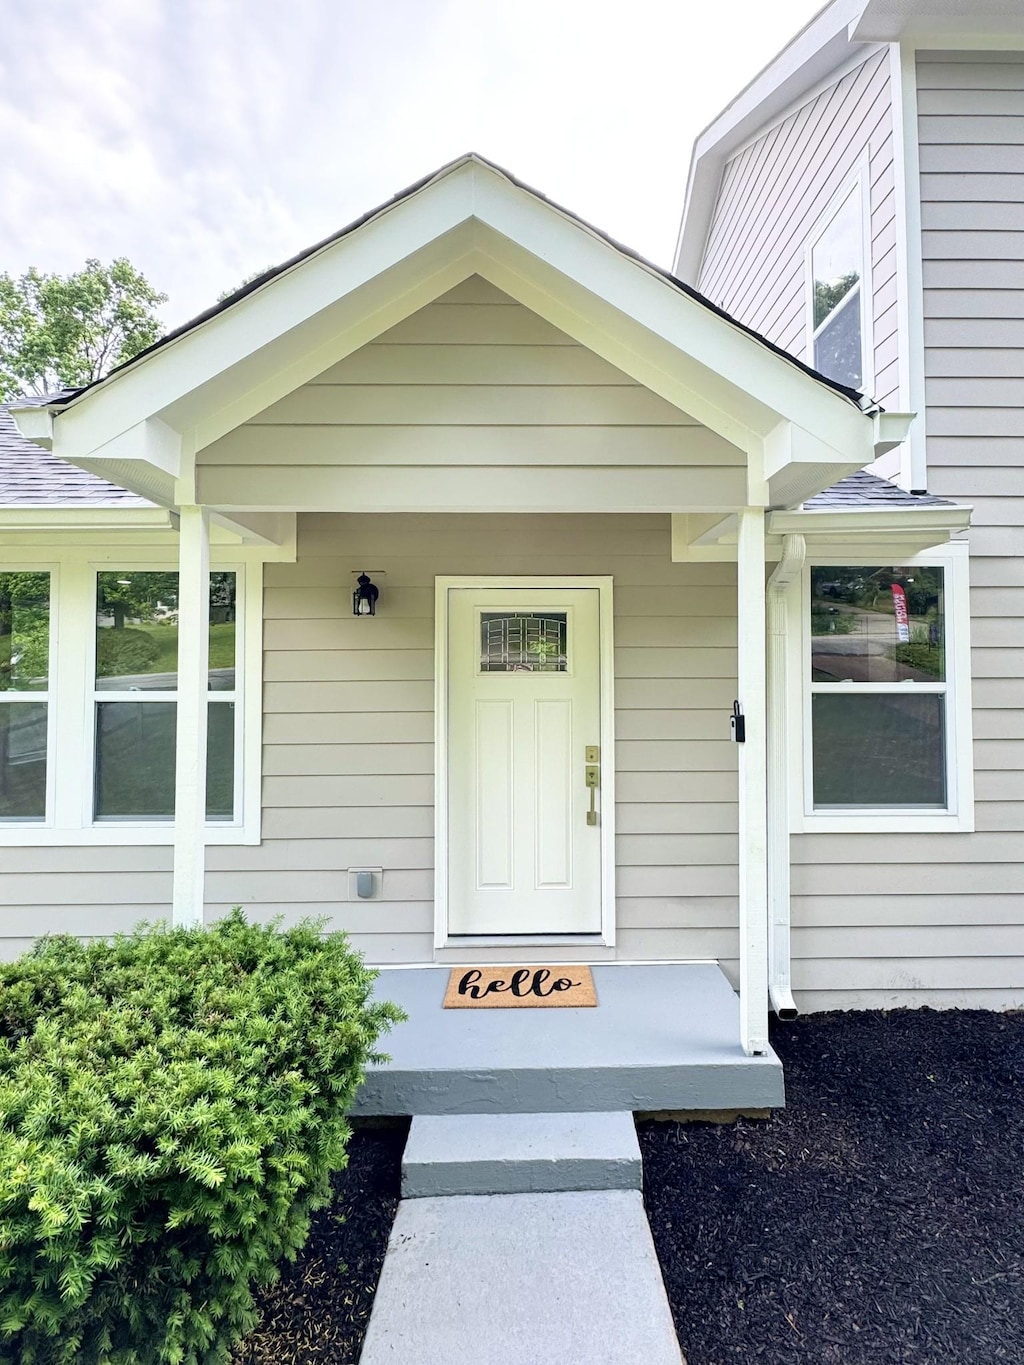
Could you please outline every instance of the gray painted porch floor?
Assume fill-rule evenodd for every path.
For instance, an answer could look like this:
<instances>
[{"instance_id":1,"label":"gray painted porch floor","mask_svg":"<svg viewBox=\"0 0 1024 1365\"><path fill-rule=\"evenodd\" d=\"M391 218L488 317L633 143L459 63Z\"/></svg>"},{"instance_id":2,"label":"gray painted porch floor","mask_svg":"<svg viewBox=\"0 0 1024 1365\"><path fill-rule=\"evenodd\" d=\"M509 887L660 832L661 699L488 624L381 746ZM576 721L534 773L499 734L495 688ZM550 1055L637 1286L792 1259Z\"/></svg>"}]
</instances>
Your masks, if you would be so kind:
<instances>
[{"instance_id":1,"label":"gray painted porch floor","mask_svg":"<svg viewBox=\"0 0 1024 1365\"><path fill-rule=\"evenodd\" d=\"M353 1111L356 1116L435 1114L754 1109L784 1104L782 1069L777 1056L746 1057L739 1043L739 1000L715 963L603 964L592 967L598 1002L595 1008L442 1009L449 965L381 969L375 994L398 1003L410 1017L380 1043L392 1060L369 1070Z\"/></svg>"}]
</instances>

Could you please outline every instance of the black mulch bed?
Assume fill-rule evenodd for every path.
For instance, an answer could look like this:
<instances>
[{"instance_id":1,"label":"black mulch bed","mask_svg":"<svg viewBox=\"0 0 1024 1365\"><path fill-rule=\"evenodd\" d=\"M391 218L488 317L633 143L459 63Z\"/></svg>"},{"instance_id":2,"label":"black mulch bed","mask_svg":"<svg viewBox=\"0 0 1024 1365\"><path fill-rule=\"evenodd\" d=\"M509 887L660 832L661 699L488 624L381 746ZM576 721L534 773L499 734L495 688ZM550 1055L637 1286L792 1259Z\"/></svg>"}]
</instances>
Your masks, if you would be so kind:
<instances>
[{"instance_id":1,"label":"black mulch bed","mask_svg":"<svg viewBox=\"0 0 1024 1365\"><path fill-rule=\"evenodd\" d=\"M312 1365L330 1361L331 1365L355 1365L358 1359L399 1198L401 1157L408 1133L408 1122L391 1128L357 1128L350 1141L348 1166L334 1177L334 1201L313 1216L309 1239L294 1264L285 1268L280 1281L259 1296L262 1324L236 1349L233 1365Z\"/></svg>"},{"instance_id":2,"label":"black mulch bed","mask_svg":"<svg viewBox=\"0 0 1024 1365\"><path fill-rule=\"evenodd\" d=\"M647 1123L641 1125L648 1213L687 1365L762 1362L792 1365L982 1365L1024 1362L1024 1015L922 1010L814 1015L775 1028L772 1041L786 1068L788 1108L766 1121L740 1120L730 1125Z\"/></svg>"}]
</instances>

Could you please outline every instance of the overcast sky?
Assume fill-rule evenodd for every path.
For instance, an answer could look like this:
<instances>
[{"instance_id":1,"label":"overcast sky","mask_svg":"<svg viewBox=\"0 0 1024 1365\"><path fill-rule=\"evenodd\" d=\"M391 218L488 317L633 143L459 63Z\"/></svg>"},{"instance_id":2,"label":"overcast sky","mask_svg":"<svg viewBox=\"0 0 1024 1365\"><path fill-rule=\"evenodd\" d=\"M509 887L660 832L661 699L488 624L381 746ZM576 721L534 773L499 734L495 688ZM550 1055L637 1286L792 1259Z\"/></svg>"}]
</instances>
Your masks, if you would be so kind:
<instances>
[{"instance_id":1,"label":"overcast sky","mask_svg":"<svg viewBox=\"0 0 1024 1365\"><path fill-rule=\"evenodd\" d=\"M171 299L162 312L169 327L195 314L247 275L300 251L462 152L476 150L660 264L670 265L693 137L819 8L821 0L531 0L77 0L0 0L4 41L0 53L0 272L75 270L88 257L128 256Z\"/></svg>"}]
</instances>

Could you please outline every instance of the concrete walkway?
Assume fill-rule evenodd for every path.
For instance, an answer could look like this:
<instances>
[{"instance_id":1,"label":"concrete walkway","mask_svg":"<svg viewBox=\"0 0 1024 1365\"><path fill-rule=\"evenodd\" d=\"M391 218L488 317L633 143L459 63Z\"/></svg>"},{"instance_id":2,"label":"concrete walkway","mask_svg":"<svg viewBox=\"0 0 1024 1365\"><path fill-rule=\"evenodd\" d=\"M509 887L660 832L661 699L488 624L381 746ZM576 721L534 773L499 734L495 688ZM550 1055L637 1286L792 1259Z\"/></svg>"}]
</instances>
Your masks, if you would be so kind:
<instances>
[{"instance_id":1,"label":"concrete walkway","mask_svg":"<svg viewBox=\"0 0 1024 1365\"><path fill-rule=\"evenodd\" d=\"M462 1360L478 1365L517 1365L529 1360L563 1361L568 1365L680 1365L681 1357L642 1201L636 1190L405 1199L399 1206L359 1365L453 1365Z\"/></svg>"},{"instance_id":2,"label":"concrete walkway","mask_svg":"<svg viewBox=\"0 0 1024 1365\"><path fill-rule=\"evenodd\" d=\"M403 1165L403 1198L394 1224L359 1365L450 1365L464 1359L479 1365L518 1365L535 1358L585 1365L681 1365L681 1357L639 1189L640 1155L631 1113L543 1114L428 1117L414 1119Z\"/></svg>"}]
</instances>

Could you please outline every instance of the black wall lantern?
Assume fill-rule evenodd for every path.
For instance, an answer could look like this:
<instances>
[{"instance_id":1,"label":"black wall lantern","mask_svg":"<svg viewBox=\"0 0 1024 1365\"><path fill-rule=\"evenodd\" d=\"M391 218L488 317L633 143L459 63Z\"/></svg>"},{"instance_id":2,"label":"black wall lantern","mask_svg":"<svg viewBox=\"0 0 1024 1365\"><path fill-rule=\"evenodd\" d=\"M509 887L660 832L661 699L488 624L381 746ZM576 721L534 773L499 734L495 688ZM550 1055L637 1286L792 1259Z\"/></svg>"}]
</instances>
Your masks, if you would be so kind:
<instances>
[{"instance_id":1,"label":"black wall lantern","mask_svg":"<svg viewBox=\"0 0 1024 1365\"><path fill-rule=\"evenodd\" d=\"M361 571L357 580L357 586L353 593L353 614L357 616L375 616L375 607L379 594L379 590L366 573Z\"/></svg>"}]
</instances>

